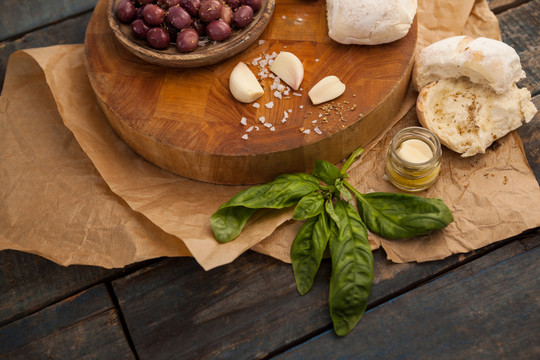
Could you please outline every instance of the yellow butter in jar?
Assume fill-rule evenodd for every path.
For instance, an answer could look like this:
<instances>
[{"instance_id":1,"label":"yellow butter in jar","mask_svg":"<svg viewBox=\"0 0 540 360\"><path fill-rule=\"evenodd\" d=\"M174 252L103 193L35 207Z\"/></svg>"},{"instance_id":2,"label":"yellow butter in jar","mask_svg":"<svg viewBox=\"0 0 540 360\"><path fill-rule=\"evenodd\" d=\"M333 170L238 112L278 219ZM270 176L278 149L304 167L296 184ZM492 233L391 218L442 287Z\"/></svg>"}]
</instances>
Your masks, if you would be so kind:
<instances>
[{"instance_id":1,"label":"yellow butter in jar","mask_svg":"<svg viewBox=\"0 0 540 360\"><path fill-rule=\"evenodd\" d=\"M386 168L386 174L390 182L399 189L412 192L425 190L434 184L437 179L440 169L441 153L442 155L441 145L436 135L427 129L420 127L409 127L401 130L395 135L390 144L387 155Z\"/></svg>"}]
</instances>

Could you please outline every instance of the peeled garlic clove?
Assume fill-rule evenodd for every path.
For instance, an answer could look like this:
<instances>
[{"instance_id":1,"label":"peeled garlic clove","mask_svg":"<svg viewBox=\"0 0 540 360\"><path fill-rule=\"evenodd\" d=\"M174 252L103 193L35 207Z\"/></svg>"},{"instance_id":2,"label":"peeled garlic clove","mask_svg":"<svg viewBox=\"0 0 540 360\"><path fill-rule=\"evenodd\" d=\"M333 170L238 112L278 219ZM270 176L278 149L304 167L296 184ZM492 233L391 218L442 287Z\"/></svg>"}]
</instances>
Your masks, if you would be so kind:
<instances>
[{"instance_id":1,"label":"peeled garlic clove","mask_svg":"<svg viewBox=\"0 0 540 360\"><path fill-rule=\"evenodd\" d=\"M314 85L308 93L308 95L314 105L320 104L334 99L338 97L344 93L346 88L345 84L342 83L338 77L332 75L321 79L318 83Z\"/></svg>"},{"instance_id":2,"label":"peeled garlic clove","mask_svg":"<svg viewBox=\"0 0 540 360\"><path fill-rule=\"evenodd\" d=\"M302 63L297 56L289 52L281 51L276 57L271 65L270 70L294 90L298 90L303 79L304 75L304 69Z\"/></svg>"},{"instance_id":3,"label":"peeled garlic clove","mask_svg":"<svg viewBox=\"0 0 540 360\"><path fill-rule=\"evenodd\" d=\"M259 99L263 95L264 91L253 73L245 63L239 62L232 71L229 80L229 89L234 98L239 101L245 103L249 103Z\"/></svg>"}]
</instances>

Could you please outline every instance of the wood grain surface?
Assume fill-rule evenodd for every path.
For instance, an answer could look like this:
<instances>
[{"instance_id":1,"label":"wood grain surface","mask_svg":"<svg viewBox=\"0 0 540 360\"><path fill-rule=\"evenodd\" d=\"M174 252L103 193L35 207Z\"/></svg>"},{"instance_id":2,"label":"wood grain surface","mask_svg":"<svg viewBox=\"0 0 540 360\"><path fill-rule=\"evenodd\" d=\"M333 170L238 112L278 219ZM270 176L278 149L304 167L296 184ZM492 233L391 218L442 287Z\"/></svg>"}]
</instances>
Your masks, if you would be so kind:
<instances>
[{"instance_id":1,"label":"wood grain surface","mask_svg":"<svg viewBox=\"0 0 540 360\"><path fill-rule=\"evenodd\" d=\"M244 358L249 359L302 358L328 359L333 357L360 358L443 359L536 359L539 354L537 341L530 336L538 334L538 244L540 233L538 228L469 253L427 263L394 264L388 261L383 251L375 251L375 282L370 300L370 310L354 332L341 339L332 334L327 299L330 262L324 261L310 293L303 297L295 293L290 265L250 251L228 266L205 272L191 259L179 258L157 259L149 263L136 264L138 271L105 270L89 266L62 267L39 256L11 250L0 251L0 359L46 358L153 359L182 358L188 348L194 350L185 358ZM489 0L492 9L496 9L504 41L516 47L528 76L524 85L533 93L535 105L540 108L540 81L531 79L539 73L538 18L540 14L540 0ZM64 12L66 0L34 0L36 6L48 6L55 17L36 24L36 30L0 43L0 84L3 80L8 56L17 49L68 43L82 43L90 13ZM540 181L539 114L531 123L523 125L519 130L530 165ZM27 15L15 1L8 0L0 20L9 18L16 27L25 23L16 20ZM199 301L207 301L210 306L206 307Z\"/></svg>"},{"instance_id":2,"label":"wood grain surface","mask_svg":"<svg viewBox=\"0 0 540 360\"><path fill-rule=\"evenodd\" d=\"M201 181L230 184L251 184L269 181L279 174L311 170L316 160L323 159L337 163L358 147L366 145L386 129L400 106L408 87L417 33L416 21L406 37L393 43L377 46L347 46L336 43L328 37L324 1L278 0L270 23L261 37L265 44L255 43L239 55L219 64L193 69L169 69L148 64L129 53L119 45L108 27L105 11L106 0L101 0L98 4L88 27L85 42L87 67L90 80L105 113L114 129L127 144L147 160L177 174ZM232 97L228 89L228 76L239 60L249 64L258 56L284 50L294 53L302 60L305 72L302 95L280 100L274 97L270 78L264 82L265 94L258 102L261 106L258 110L250 104L241 104ZM312 105L306 93L314 84L327 75L337 75L347 86L347 91L335 101L332 110ZM247 140L242 138L249 126L258 126L260 130L250 132ZM284 112L290 109L291 113L285 124L281 122ZM275 132L258 121L261 117L274 127ZM246 127L240 124L241 117L248 119ZM273 108L266 107L272 100ZM314 130L317 125L321 135ZM309 128L310 134L302 133Z\"/></svg>"}]
</instances>

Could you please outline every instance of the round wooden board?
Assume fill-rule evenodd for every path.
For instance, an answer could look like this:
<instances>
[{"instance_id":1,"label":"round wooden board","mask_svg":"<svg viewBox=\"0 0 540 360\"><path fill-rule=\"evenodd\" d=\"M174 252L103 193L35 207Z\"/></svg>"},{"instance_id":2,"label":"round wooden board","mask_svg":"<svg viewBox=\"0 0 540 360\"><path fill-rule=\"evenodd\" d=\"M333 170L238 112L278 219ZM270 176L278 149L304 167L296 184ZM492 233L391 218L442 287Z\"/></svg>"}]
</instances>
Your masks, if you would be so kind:
<instances>
[{"instance_id":1,"label":"round wooden board","mask_svg":"<svg viewBox=\"0 0 540 360\"><path fill-rule=\"evenodd\" d=\"M226 184L252 184L266 182L283 173L311 171L316 160L326 160L336 164L358 147L364 146L385 131L400 107L408 89L417 35L416 20L405 38L389 44L374 46L340 45L327 36L325 1L277 0L272 19L258 41L239 54L223 62L210 66L187 69L161 67L145 62L129 52L117 41L107 23L107 0L100 0L86 31L85 53L88 75L99 102L114 130L133 150L152 163L179 175L206 182ZM238 61L244 61L257 73L251 62L258 57L281 51L291 51L303 61L305 75L299 94L277 99L270 88L273 79L262 80L265 93L257 102L261 108L237 102L228 91L228 76ZM337 75L347 86L346 92L332 103L315 106L311 104L307 92L314 84L327 75ZM247 126L241 123L242 118L246 118ZM285 111L289 116L283 123ZM272 101L274 106L264 106Z\"/></svg>"}]
</instances>

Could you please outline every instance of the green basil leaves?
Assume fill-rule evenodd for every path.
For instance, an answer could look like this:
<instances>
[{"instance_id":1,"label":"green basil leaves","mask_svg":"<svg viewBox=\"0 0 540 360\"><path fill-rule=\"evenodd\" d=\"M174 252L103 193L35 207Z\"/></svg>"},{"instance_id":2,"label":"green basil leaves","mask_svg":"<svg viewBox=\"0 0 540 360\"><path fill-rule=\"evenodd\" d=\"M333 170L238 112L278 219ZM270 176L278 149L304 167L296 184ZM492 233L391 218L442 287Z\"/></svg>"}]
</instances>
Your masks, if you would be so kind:
<instances>
[{"instance_id":1,"label":"green basil leaves","mask_svg":"<svg viewBox=\"0 0 540 360\"><path fill-rule=\"evenodd\" d=\"M222 243L230 241L236 238L241 232L247 221L257 209L266 208L280 209L292 206L298 202L304 196L310 194L319 189L319 183L316 177L306 174L291 174L281 175L271 182L246 189L238 193L220 207L218 211L211 216L210 223L217 240Z\"/></svg>"},{"instance_id":2,"label":"green basil leaves","mask_svg":"<svg viewBox=\"0 0 540 360\"><path fill-rule=\"evenodd\" d=\"M218 242L227 242L236 238L241 232L249 218L259 209L266 208L276 209L295 206L292 219L305 221L292 243L290 251L293 271L298 291L302 296L310 290L326 249L329 249L332 266L329 301L330 312L336 334L343 336L350 332L361 318L366 310L373 280L373 257L368 240L368 230L392 240L422 235L443 228L453 221L453 216L442 200L423 198L415 195L396 193L376 193L362 194L346 181L348 167L365 151L360 148L351 155L341 169L326 161L317 161L312 174L292 174L279 176L271 182L249 188L240 192L225 203L211 216L210 223ZM352 205L354 199L357 209Z\"/></svg>"}]
</instances>

